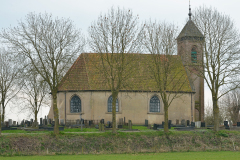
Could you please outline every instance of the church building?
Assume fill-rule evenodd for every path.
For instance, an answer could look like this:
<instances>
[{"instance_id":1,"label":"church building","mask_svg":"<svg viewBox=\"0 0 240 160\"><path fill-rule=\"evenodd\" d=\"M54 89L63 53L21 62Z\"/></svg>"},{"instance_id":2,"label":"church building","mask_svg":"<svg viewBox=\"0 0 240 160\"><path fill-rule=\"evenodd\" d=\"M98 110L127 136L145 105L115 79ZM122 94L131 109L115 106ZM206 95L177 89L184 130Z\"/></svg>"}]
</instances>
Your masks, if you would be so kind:
<instances>
[{"instance_id":1,"label":"church building","mask_svg":"<svg viewBox=\"0 0 240 160\"><path fill-rule=\"evenodd\" d=\"M98 58L97 53L82 53L75 62L60 82L57 95L57 104L59 111L59 120L63 122L67 120L75 120L79 119L81 114L83 119L88 120L97 120L104 119L105 121L112 121L112 99L111 92L106 85L99 85L102 78L101 73L96 74L96 68L92 63L95 61L101 61ZM173 55L173 63L177 64L181 73L185 75L180 79L180 83L183 83L183 87L179 93L179 98L174 99L169 108L169 118L174 125L177 118L180 122L183 119L193 121L203 121L204 111L204 79L198 76L198 72L195 68L203 62L203 49L204 37L191 19L191 9L189 15L189 19L177 38L177 55ZM116 104L116 119L118 124L119 118L125 118L126 121L131 120L133 124L144 124L146 118L149 124L158 123L158 124L164 121L164 106L155 83L145 65L150 62L149 61L151 54L138 54L139 58L137 60L136 67L138 72L129 82L130 85L120 90ZM53 107L51 107L48 117L53 118Z\"/></svg>"}]
</instances>

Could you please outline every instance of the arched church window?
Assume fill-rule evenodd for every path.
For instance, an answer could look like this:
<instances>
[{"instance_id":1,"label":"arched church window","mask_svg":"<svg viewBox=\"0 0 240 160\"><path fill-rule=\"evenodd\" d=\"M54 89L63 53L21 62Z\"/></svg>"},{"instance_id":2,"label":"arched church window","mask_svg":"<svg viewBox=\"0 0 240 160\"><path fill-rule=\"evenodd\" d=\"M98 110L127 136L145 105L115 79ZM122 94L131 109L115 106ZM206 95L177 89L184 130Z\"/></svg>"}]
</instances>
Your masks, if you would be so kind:
<instances>
[{"instance_id":1,"label":"arched church window","mask_svg":"<svg viewBox=\"0 0 240 160\"><path fill-rule=\"evenodd\" d=\"M150 100L150 112L160 112L160 101L158 97L157 96L153 96Z\"/></svg>"},{"instance_id":2,"label":"arched church window","mask_svg":"<svg viewBox=\"0 0 240 160\"><path fill-rule=\"evenodd\" d=\"M108 112L112 112L112 100L113 102L112 94L108 99ZM117 100L116 98L116 112L120 112L119 111L118 98Z\"/></svg>"},{"instance_id":3,"label":"arched church window","mask_svg":"<svg viewBox=\"0 0 240 160\"><path fill-rule=\"evenodd\" d=\"M70 103L70 112L72 113L76 113L81 112L81 99L77 96L76 95L72 97Z\"/></svg>"},{"instance_id":4,"label":"arched church window","mask_svg":"<svg viewBox=\"0 0 240 160\"><path fill-rule=\"evenodd\" d=\"M197 63L197 50L196 46L193 46L192 50L191 51L191 59L192 63Z\"/></svg>"}]
</instances>

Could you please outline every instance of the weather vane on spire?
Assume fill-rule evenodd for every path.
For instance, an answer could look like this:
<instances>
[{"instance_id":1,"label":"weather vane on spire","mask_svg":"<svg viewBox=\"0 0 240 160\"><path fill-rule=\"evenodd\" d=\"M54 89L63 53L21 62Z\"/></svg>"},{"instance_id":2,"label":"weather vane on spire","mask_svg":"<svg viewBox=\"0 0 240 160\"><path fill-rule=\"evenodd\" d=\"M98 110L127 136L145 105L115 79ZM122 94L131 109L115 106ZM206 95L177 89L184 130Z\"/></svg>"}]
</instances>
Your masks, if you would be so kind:
<instances>
[{"instance_id":1,"label":"weather vane on spire","mask_svg":"<svg viewBox=\"0 0 240 160\"><path fill-rule=\"evenodd\" d=\"M192 15L191 11L190 0L189 1L189 15L188 13L189 17L189 20L191 20L191 15Z\"/></svg>"}]
</instances>

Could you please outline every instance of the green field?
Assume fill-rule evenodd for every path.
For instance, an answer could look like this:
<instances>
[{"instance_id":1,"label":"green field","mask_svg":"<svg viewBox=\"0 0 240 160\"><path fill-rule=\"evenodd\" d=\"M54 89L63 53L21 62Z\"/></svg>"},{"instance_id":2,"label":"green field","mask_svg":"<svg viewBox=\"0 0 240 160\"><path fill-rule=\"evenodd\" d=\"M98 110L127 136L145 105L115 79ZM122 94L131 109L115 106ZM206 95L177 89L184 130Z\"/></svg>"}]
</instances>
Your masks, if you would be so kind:
<instances>
[{"instance_id":1,"label":"green field","mask_svg":"<svg viewBox=\"0 0 240 160\"><path fill-rule=\"evenodd\" d=\"M132 160L147 160L145 159L157 160L161 159L170 160L176 159L181 160L203 160L201 159L208 160L236 160L234 159L239 160L240 158L240 152L239 152L220 151L222 152L177 152L161 153L141 154L120 154L100 155L66 155L46 156L26 156L6 157L0 157L0 159L9 160L33 160L31 159L38 160L65 160L69 159L74 160L113 160L111 159L117 160L121 160L125 159Z\"/></svg>"}]
</instances>

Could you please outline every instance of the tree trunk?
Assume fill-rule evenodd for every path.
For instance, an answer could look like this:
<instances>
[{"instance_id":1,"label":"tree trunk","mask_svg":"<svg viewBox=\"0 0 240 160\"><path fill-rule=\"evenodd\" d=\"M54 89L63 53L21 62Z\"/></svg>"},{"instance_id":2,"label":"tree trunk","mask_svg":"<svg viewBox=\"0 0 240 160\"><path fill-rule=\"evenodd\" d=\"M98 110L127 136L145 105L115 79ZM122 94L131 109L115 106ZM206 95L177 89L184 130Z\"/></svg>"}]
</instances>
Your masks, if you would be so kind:
<instances>
[{"instance_id":1,"label":"tree trunk","mask_svg":"<svg viewBox=\"0 0 240 160\"><path fill-rule=\"evenodd\" d=\"M1 136L1 128L3 127L1 126L2 122L1 122L1 108L0 108L0 136ZM1 107L1 106L0 106Z\"/></svg>"},{"instance_id":2,"label":"tree trunk","mask_svg":"<svg viewBox=\"0 0 240 160\"><path fill-rule=\"evenodd\" d=\"M37 113L38 113L36 109L34 115L35 113L35 116L34 127L38 127L37 122Z\"/></svg>"},{"instance_id":3,"label":"tree trunk","mask_svg":"<svg viewBox=\"0 0 240 160\"><path fill-rule=\"evenodd\" d=\"M213 109L214 123L214 131L219 131L219 113L218 100L217 99L213 97L212 101L213 99Z\"/></svg>"},{"instance_id":4,"label":"tree trunk","mask_svg":"<svg viewBox=\"0 0 240 160\"><path fill-rule=\"evenodd\" d=\"M169 132L168 125L168 103L166 102L164 102L164 132L167 133Z\"/></svg>"},{"instance_id":5,"label":"tree trunk","mask_svg":"<svg viewBox=\"0 0 240 160\"><path fill-rule=\"evenodd\" d=\"M2 103L2 114L1 121L4 122L5 112L5 107Z\"/></svg>"},{"instance_id":6,"label":"tree trunk","mask_svg":"<svg viewBox=\"0 0 240 160\"><path fill-rule=\"evenodd\" d=\"M112 95L113 100L112 103L112 133L116 134L117 133L116 130L116 101L118 94L118 93L113 92Z\"/></svg>"},{"instance_id":7,"label":"tree trunk","mask_svg":"<svg viewBox=\"0 0 240 160\"><path fill-rule=\"evenodd\" d=\"M54 134L58 135L59 133L59 115L57 105L57 91L53 91L52 94L53 100L53 104L54 118L55 122L54 129Z\"/></svg>"}]
</instances>

